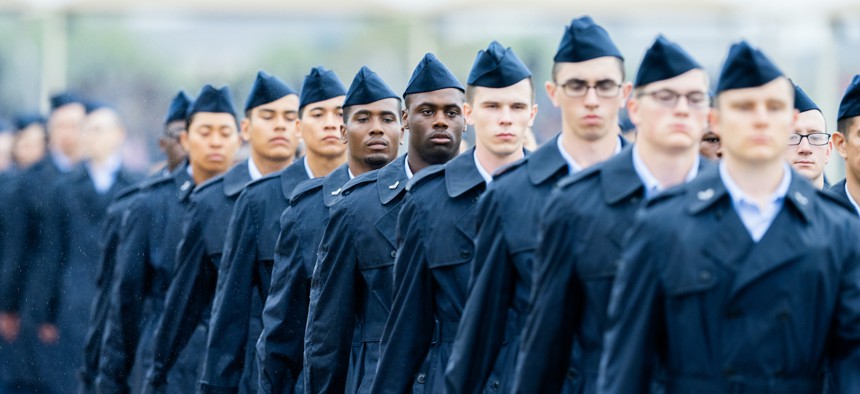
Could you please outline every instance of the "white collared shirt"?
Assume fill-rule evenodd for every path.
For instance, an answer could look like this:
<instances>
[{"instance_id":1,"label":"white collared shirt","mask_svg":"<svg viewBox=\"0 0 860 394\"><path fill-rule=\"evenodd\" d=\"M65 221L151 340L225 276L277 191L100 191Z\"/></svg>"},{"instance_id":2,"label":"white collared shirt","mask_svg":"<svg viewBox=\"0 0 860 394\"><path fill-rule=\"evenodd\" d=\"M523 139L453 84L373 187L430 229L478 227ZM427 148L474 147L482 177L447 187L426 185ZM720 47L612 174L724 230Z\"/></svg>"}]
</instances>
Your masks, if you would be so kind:
<instances>
[{"instance_id":1,"label":"white collared shirt","mask_svg":"<svg viewBox=\"0 0 860 394\"><path fill-rule=\"evenodd\" d=\"M102 168L95 168L88 162L86 166L86 170L93 183L96 190L99 194L103 194L107 193L116 181L116 176L122 165L121 155L117 154L108 159L108 160Z\"/></svg>"},{"instance_id":2,"label":"white collared shirt","mask_svg":"<svg viewBox=\"0 0 860 394\"><path fill-rule=\"evenodd\" d=\"M567 163L569 168L569 174L574 174L584 170L566 150L563 145L562 140L561 134L557 139L557 145L561 155ZM622 148L621 136L618 136L618 139L615 151L613 154L613 156L621 152Z\"/></svg>"},{"instance_id":3,"label":"white collared shirt","mask_svg":"<svg viewBox=\"0 0 860 394\"><path fill-rule=\"evenodd\" d=\"M487 185L492 182L492 175L482 166L477 157L477 149L473 154L474 161L479 173Z\"/></svg>"},{"instance_id":4,"label":"white collared shirt","mask_svg":"<svg viewBox=\"0 0 860 394\"><path fill-rule=\"evenodd\" d=\"M70 172L73 168L74 164L70 158L61 152L54 150L50 150L49 153L52 160L55 164L62 172L66 173Z\"/></svg>"},{"instance_id":5,"label":"white collared shirt","mask_svg":"<svg viewBox=\"0 0 860 394\"><path fill-rule=\"evenodd\" d=\"M315 176L312 171L308 163L307 156L306 156L302 158L304 168L309 179L311 179L315 178Z\"/></svg>"},{"instance_id":6,"label":"white collared shirt","mask_svg":"<svg viewBox=\"0 0 860 394\"><path fill-rule=\"evenodd\" d=\"M786 194L790 185L791 177L791 170L787 163L784 163L784 174L780 183L776 190L768 197L766 205L762 207L757 204L741 190L728 173L724 162L720 162L719 167L720 177L732 199L734 209L736 211L755 242L759 241L769 228L776 216L782 208Z\"/></svg>"},{"instance_id":7,"label":"white collared shirt","mask_svg":"<svg viewBox=\"0 0 860 394\"><path fill-rule=\"evenodd\" d=\"M660 183L642 160L638 152L638 145L633 147L633 163L635 171L645 187L645 198L649 199L667 188ZM697 153L692 167L685 178L685 182L688 182L692 180L697 176L699 164L699 157Z\"/></svg>"},{"instance_id":8,"label":"white collared shirt","mask_svg":"<svg viewBox=\"0 0 860 394\"><path fill-rule=\"evenodd\" d=\"M255 164L252 158L248 158L248 169L251 180L255 180L259 179L263 176L261 172Z\"/></svg>"},{"instance_id":9,"label":"white collared shirt","mask_svg":"<svg viewBox=\"0 0 860 394\"><path fill-rule=\"evenodd\" d=\"M407 177L407 179L411 179L414 175L409 165L408 160L408 155L405 155L404 157L405 165L405 169Z\"/></svg>"},{"instance_id":10,"label":"white collared shirt","mask_svg":"<svg viewBox=\"0 0 860 394\"><path fill-rule=\"evenodd\" d=\"M845 186L845 192L849 200L854 207L858 214L859 216L860 214L860 206L854 199L848 189L848 186L846 181Z\"/></svg>"}]
</instances>

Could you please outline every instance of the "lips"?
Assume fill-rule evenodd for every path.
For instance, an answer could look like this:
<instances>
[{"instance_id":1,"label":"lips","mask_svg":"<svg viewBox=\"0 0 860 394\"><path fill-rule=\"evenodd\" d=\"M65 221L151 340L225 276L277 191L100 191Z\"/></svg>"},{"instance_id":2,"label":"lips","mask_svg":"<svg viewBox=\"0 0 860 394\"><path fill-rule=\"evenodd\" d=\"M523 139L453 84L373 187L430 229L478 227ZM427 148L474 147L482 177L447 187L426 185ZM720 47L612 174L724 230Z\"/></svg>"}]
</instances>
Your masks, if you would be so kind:
<instances>
[{"instance_id":1,"label":"lips","mask_svg":"<svg viewBox=\"0 0 860 394\"><path fill-rule=\"evenodd\" d=\"M221 162L225 160L225 156L221 154L210 154L206 155L206 160L216 162Z\"/></svg>"},{"instance_id":2,"label":"lips","mask_svg":"<svg viewBox=\"0 0 860 394\"><path fill-rule=\"evenodd\" d=\"M369 141L365 144L369 149L374 150L384 150L388 147L388 143L386 141L379 139L374 139Z\"/></svg>"},{"instance_id":3,"label":"lips","mask_svg":"<svg viewBox=\"0 0 860 394\"><path fill-rule=\"evenodd\" d=\"M451 142L452 141L452 137L447 133L433 133L430 137L430 141L436 144L447 144Z\"/></svg>"},{"instance_id":4,"label":"lips","mask_svg":"<svg viewBox=\"0 0 860 394\"><path fill-rule=\"evenodd\" d=\"M285 139L287 138L280 137L276 137L269 140L269 142L273 144L285 145L289 145L289 140Z\"/></svg>"}]
</instances>

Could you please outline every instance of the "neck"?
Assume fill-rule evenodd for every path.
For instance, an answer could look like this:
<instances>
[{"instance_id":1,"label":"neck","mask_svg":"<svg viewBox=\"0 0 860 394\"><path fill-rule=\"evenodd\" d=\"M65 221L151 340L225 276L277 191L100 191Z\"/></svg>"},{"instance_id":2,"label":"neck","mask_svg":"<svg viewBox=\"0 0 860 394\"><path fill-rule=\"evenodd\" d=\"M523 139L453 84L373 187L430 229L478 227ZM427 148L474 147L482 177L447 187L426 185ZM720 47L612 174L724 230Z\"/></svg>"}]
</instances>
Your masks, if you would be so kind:
<instances>
[{"instance_id":1,"label":"neck","mask_svg":"<svg viewBox=\"0 0 860 394\"><path fill-rule=\"evenodd\" d=\"M562 139L562 145L571 157L573 157L577 164L584 169L608 159L614 155L619 143L619 137L617 133L610 132L605 136L597 140L592 141L579 138L574 132L564 132L561 137Z\"/></svg>"},{"instance_id":2,"label":"neck","mask_svg":"<svg viewBox=\"0 0 860 394\"><path fill-rule=\"evenodd\" d=\"M759 162L753 163L737 160L724 154L723 159L728 173L741 190L758 204L764 204L769 196L778 188L784 175L785 169L784 164L782 160L773 160L769 162L761 163Z\"/></svg>"},{"instance_id":3,"label":"neck","mask_svg":"<svg viewBox=\"0 0 860 394\"><path fill-rule=\"evenodd\" d=\"M478 142L475 149L475 154L479 162L486 172L492 175L500 168L516 161L524 157L524 153L521 147L510 154L502 156L494 154L482 144Z\"/></svg>"},{"instance_id":4,"label":"neck","mask_svg":"<svg viewBox=\"0 0 860 394\"><path fill-rule=\"evenodd\" d=\"M222 172L213 172L205 170L199 166L192 163L191 166L192 166L193 178L195 185L199 185L221 173Z\"/></svg>"},{"instance_id":5,"label":"neck","mask_svg":"<svg viewBox=\"0 0 860 394\"><path fill-rule=\"evenodd\" d=\"M110 163L113 156L109 156L107 157L98 158L94 157L90 158L89 162L89 166L94 169L98 170L105 169Z\"/></svg>"},{"instance_id":6,"label":"neck","mask_svg":"<svg viewBox=\"0 0 860 394\"><path fill-rule=\"evenodd\" d=\"M822 190L824 187L824 175L822 172L822 174L812 181L813 186L817 188L818 190Z\"/></svg>"},{"instance_id":7,"label":"neck","mask_svg":"<svg viewBox=\"0 0 860 394\"><path fill-rule=\"evenodd\" d=\"M849 193L855 202L860 201L860 176L853 174L848 166L846 166L846 181L848 193Z\"/></svg>"},{"instance_id":8,"label":"neck","mask_svg":"<svg viewBox=\"0 0 860 394\"><path fill-rule=\"evenodd\" d=\"M259 153L252 151L251 154L251 158L254 164L263 176L282 170L294 162L294 156L290 156L289 158L278 160L273 160L262 157Z\"/></svg>"},{"instance_id":9,"label":"neck","mask_svg":"<svg viewBox=\"0 0 860 394\"><path fill-rule=\"evenodd\" d=\"M657 149L643 142L638 143L634 148L642 161L654 177L655 177L662 187L666 188L680 184L685 182L688 175L695 164L698 153L698 147L694 146L689 149L678 151L668 151Z\"/></svg>"},{"instance_id":10,"label":"neck","mask_svg":"<svg viewBox=\"0 0 860 394\"><path fill-rule=\"evenodd\" d=\"M308 150L306 157L305 158L310 169L314 176L315 177L322 177L327 175L347 161L346 152L337 156L322 156ZM353 168L353 164L349 163L352 170L353 174L358 175Z\"/></svg>"}]
</instances>

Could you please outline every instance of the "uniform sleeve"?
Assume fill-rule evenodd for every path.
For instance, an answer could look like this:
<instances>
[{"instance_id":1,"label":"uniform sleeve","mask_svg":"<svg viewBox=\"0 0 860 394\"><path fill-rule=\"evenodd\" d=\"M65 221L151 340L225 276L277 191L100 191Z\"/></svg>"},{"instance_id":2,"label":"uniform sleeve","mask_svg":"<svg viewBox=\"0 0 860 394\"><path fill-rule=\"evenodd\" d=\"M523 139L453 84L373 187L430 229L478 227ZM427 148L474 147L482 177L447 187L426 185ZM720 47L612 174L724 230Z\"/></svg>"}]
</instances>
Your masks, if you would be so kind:
<instances>
[{"instance_id":1,"label":"uniform sleeve","mask_svg":"<svg viewBox=\"0 0 860 394\"><path fill-rule=\"evenodd\" d=\"M576 252L580 237L575 236L577 229L574 218L565 211L563 201L552 199L541 216L546 219L541 229L536 258L536 269L529 315L522 334L514 384L516 393L560 392L565 379L575 333L577 329L583 296L582 284L579 280L576 269L580 255Z\"/></svg>"},{"instance_id":2,"label":"uniform sleeve","mask_svg":"<svg viewBox=\"0 0 860 394\"><path fill-rule=\"evenodd\" d=\"M233 392L238 388L244 367L246 347L248 336L253 281L257 247L256 240L260 232L263 219L256 216L255 201L244 191L237 201L228 227L222 260L219 266L218 277L209 328L204 368L201 380L202 393Z\"/></svg>"},{"instance_id":3,"label":"uniform sleeve","mask_svg":"<svg viewBox=\"0 0 860 394\"><path fill-rule=\"evenodd\" d=\"M32 223L28 219L28 214L30 203L29 195L25 191L25 182L17 179L10 194L10 199L19 203L11 204L6 214L8 232L4 236L2 259L2 272L0 272L0 312L7 313L19 313L26 275L27 265L25 259L28 253L26 250L27 238Z\"/></svg>"},{"instance_id":4,"label":"uniform sleeve","mask_svg":"<svg viewBox=\"0 0 860 394\"><path fill-rule=\"evenodd\" d=\"M292 207L288 207L281 216L281 227L276 247L272 281L263 312L263 329L257 345L257 353L259 369L259 390L264 393L278 393L293 392L301 373L303 366L304 335L308 312L311 272L307 272L302 256L305 248L316 250L318 245L301 242L301 236L305 230L299 214Z\"/></svg>"},{"instance_id":5,"label":"uniform sleeve","mask_svg":"<svg viewBox=\"0 0 860 394\"><path fill-rule=\"evenodd\" d=\"M352 219L343 206L343 202L334 206L320 245L318 258L312 280L310 306L305 337L305 391L312 393L344 393L356 319L356 282L358 281L357 256L353 241L354 230L349 226Z\"/></svg>"},{"instance_id":6,"label":"uniform sleeve","mask_svg":"<svg viewBox=\"0 0 860 394\"><path fill-rule=\"evenodd\" d=\"M445 373L445 382L447 393L474 393L479 391L488 378L504 342L508 316L508 311L514 293L515 273L513 260L504 237L502 220L496 207L498 201L489 190L479 202L478 230L472 272L472 288L466 303Z\"/></svg>"},{"instance_id":7,"label":"uniform sleeve","mask_svg":"<svg viewBox=\"0 0 860 394\"><path fill-rule=\"evenodd\" d=\"M398 222L398 250L394 268L394 295L391 309L381 337L379 362L371 393L402 393L410 391L414 377L419 371L426 357L432 342L434 331L434 311L432 297L432 280L425 257L422 228L426 222L411 198L407 198L400 213Z\"/></svg>"},{"instance_id":8,"label":"uniform sleeve","mask_svg":"<svg viewBox=\"0 0 860 394\"><path fill-rule=\"evenodd\" d=\"M152 215L142 197L129 211L127 219L123 225L121 234L124 234L119 242L107 317L102 342L97 384L99 392L113 392L118 388L125 388L134 361L143 321L143 308L146 285L151 279L152 273L148 268L150 219Z\"/></svg>"},{"instance_id":9,"label":"uniform sleeve","mask_svg":"<svg viewBox=\"0 0 860 394\"><path fill-rule=\"evenodd\" d=\"M182 237L177 248L177 265L166 296L164 312L155 329L153 341L153 363L146 377L146 386L153 389L165 386L167 375L202 319L211 302L215 290L216 272L213 264L207 259L204 240L205 218L216 213L193 201L185 215Z\"/></svg>"},{"instance_id":10,"label":"uniform sleeve","mask_svg":"<svg viewBox=\"0 0 860 394\"><path fill-rule=\"evenodd\" d=\"M860 228L852 219L851 231L846 231L850 238L846 243L846 249L850 250L844 263L844 270L840 278L840 286L833 327L831 364L838 393L853 393L860 392L860 253L856 238Z\"/></svg>"},{"instance_id":11,"label":"uniform sleeve","mask_svg":"<svg viewBox=\"0 0 860 394\"><path fill-rule=\"evenodd\" d=\"M598 391L602 393L620 393L648 392L652 378L651 370L655 355L658 334L661 330L659 323L662 306L662 296L659 290L659 277L656 257L664 258L670 250L662 245L668 236L663 234L653 225L649 225L649 219L646 215L644 220L640 217L626 237L624 249L613 288L609 306L606 332L604 336L604 351L601 358L598 380Z\"/></svg>"}]
</instances>

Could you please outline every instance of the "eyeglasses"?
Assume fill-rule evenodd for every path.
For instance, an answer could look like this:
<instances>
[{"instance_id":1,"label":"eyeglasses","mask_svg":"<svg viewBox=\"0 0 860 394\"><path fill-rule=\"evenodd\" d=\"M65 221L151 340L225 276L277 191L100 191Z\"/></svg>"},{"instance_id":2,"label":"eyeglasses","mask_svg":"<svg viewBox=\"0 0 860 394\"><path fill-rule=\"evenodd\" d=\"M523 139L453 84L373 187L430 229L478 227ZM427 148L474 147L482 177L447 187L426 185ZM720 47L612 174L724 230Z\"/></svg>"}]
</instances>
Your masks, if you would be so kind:
<instances>
[{"instance_id":1,"label":"eyeglasses","mask_svg":"<svg viewBox=\"0 0 860 394\"><path fill-rule=\"evenodd\" d=\"M709 96L706 92L696 91L683 94L667 89L662 89L650 92L640 92L636 97L648 96L652 97L653 100L662 106L669 108L673 108L678 104L680 97L684 97L691 108L700 109L708 108L710 104Z\"/></svg>"},{"instance_id":2,"label":"eyeglasses","mask_svg":"<svg viewBox=\"0 0 860 394\"><path fill-rule=\"evenodd\" d=\"M617 97L621 90L621 84L611 80L602 80L597 82L593 85L589 85L585 81L579 80L571 80L560 85L565 95L572 98L577 98L586 96L589 89L594 89L597 96L603 98L612 98Z\"/></svg>"},{"instance_id":3,"label":"eyeglasses","mask_svg":"<svg viewBox=\"0 0 860 394\"><path fill-rule=\"evenodd\" d=\"M812 132L814 133L804 134L796 133L791 135L789 139L788 145L792 146L799 145L804 138L806 138L809 144L815 146L819 146L826 145L830 140L831 135L827 133L819 132Z\"/></svg>"}]
</instances>

